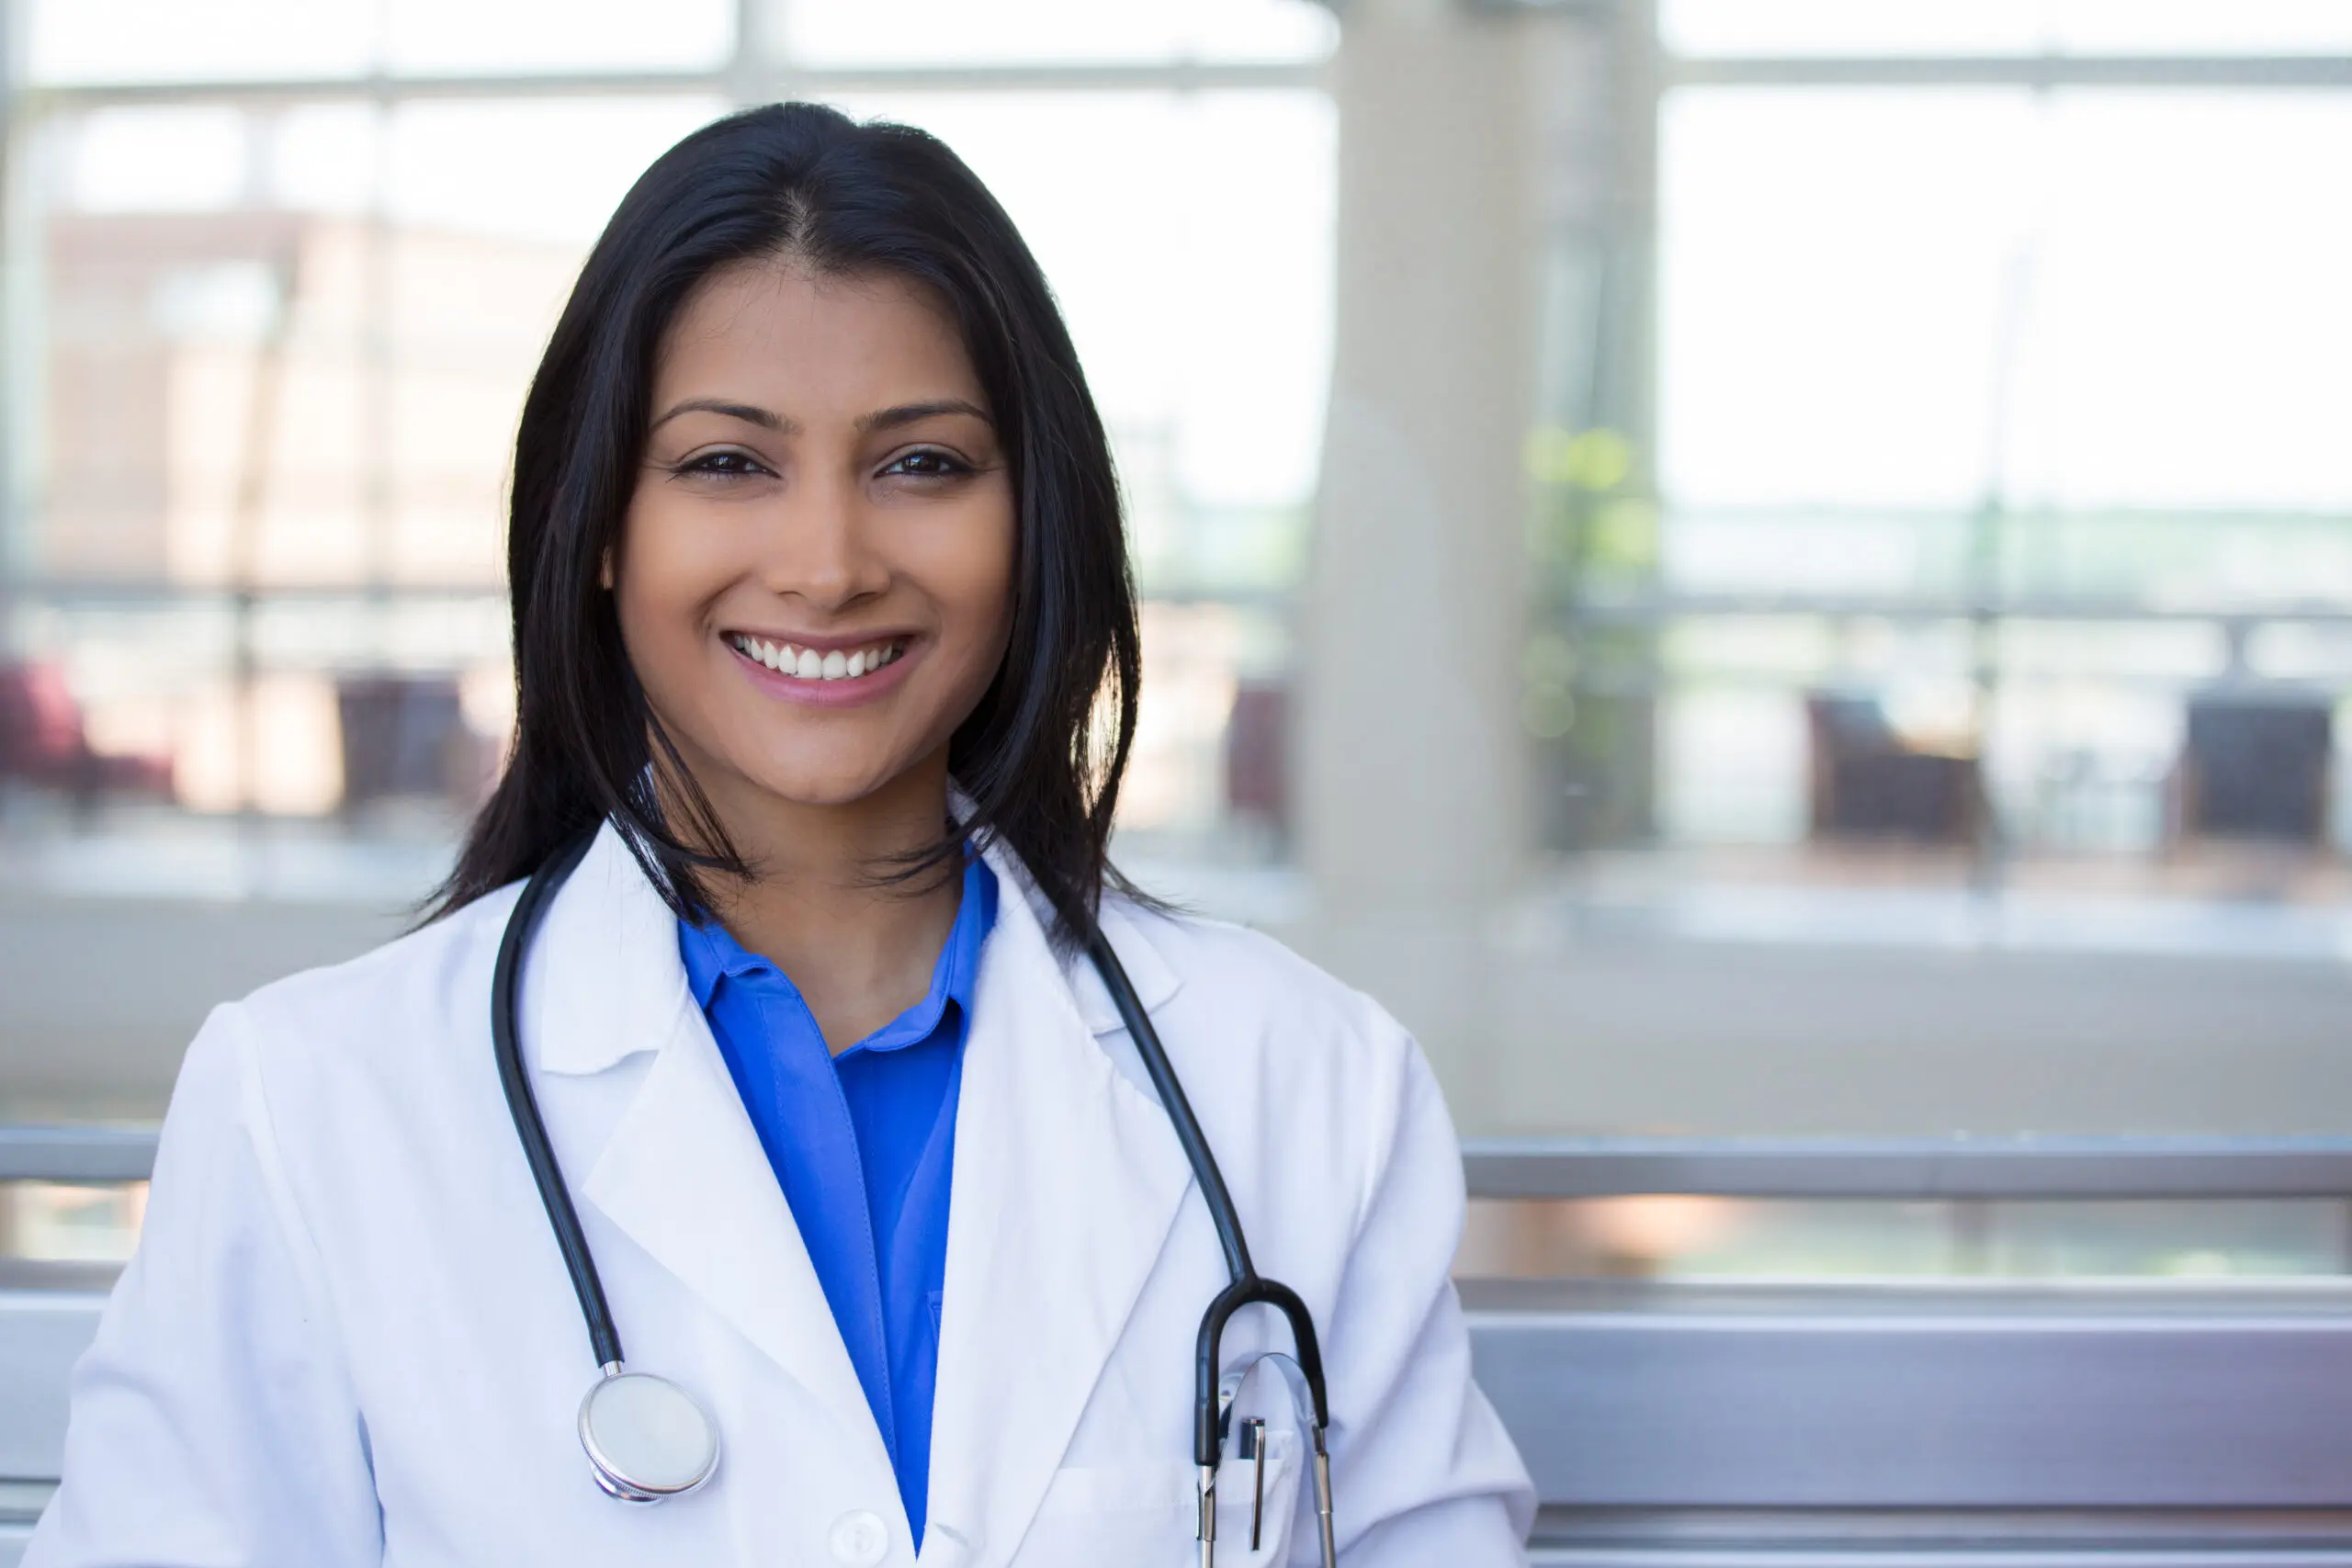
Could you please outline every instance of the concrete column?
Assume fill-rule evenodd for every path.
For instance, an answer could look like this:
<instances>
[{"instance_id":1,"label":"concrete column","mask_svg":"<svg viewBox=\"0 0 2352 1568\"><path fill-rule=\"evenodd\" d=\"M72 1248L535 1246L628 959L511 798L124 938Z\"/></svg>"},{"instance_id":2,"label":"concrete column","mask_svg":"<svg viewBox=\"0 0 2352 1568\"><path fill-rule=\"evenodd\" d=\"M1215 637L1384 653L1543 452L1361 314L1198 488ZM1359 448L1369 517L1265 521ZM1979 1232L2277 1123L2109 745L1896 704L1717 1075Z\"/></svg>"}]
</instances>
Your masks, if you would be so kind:
<instances>
[{"instance_id":1,"label":"concrete column","mask_svg":"<svg viewBox=\"0 0 2352 1568\"><path fill-rule=\"evenodd\" d=\"M1423 1039L1465 1125L1487 1120L1482 1057L1491 1033L1483 936L1520 873L1529 843L1526 750L1517 716L1527 593L1522 450L1530 423L1534 327L1531 108L1540 83L1524 19L1471 11L1457 0L1354 0L1344 6L1336 78L1340 130L1334 370L1300 652L1297 843L1314 888L1315 914L1291 939L1343 976L1376 995Z\"/></svg>"}]
</instances>

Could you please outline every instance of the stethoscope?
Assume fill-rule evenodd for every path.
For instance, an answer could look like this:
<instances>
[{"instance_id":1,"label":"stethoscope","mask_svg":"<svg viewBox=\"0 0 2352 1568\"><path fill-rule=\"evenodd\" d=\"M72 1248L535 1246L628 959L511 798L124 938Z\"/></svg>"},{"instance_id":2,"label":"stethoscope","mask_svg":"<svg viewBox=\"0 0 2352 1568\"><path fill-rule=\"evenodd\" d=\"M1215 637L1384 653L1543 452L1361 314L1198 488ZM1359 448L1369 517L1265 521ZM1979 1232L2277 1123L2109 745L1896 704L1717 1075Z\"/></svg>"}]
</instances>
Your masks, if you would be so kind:
<instances>
[{"instance_id":1,"label":"stethoscope","mask_svg":"<svg viewBox=\"0 0 2352 1568\"><path fill-rule=\"evenodd\" d=\"M519 980L526 952L547 905L594 841L589 833L555 853L529 877L504 927L492 976L492 1031L502 1082L516 1130L577 1297L601 1374L580 1404L577 1427L599 1487L616 1499L645 1505L692 1493L708 1482L718 1465L719 1445L717 1423L691 1393L665 1377L628 1370L605 1293L521 1060L517 1027ZM1097 928L1090 935L1087 951L1134 1043L1177 1135L1208 1209L1232 1279L1202 1316L1197 1343L1194 1438L1201 1568L1214 1568L1217 1477L1236 1397L1250 1371L1262 1360L1282 1371L1313 1446L1312 1463L1322 1562L1337 1568L1328 1448L1329 1407L1317 1339L1310 1313L1295 1292L1256 1272L1231 1196L1156 1032L1113 949ZM1220 1376L1221 1335L1235 1312L1252 1303L1272 1306L1289 1321L1296 1355L1265 1351ZM1267 1456L1262 1420L1245 1420L1237 1454L1253 1465L1252 1550L1258 1549Z\"/></svg>"}]
</instances>

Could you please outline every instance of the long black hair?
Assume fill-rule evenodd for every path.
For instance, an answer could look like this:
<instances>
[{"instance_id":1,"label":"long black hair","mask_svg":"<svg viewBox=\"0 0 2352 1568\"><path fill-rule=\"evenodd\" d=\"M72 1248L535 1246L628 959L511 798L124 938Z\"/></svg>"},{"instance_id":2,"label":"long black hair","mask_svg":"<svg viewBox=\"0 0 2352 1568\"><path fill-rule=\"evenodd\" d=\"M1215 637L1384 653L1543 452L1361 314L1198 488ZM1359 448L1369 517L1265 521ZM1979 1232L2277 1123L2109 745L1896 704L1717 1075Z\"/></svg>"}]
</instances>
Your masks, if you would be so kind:
<instances>
[{"instance_id":1,"label":"long black hair","mask_svg":"<svg viewBox=\"0 0 2352 1568\"><path fill-rule=\"evenodd\" d=\"M893 274L928 289L956 321L1007 452L1018 519L1011 642L991 684L950 740L950 769L971 806L962 823L896 875L950 864L965 834L1010 845L1054 909L1055 938L1069 943L1088 930L1104 880L1125 886L1106 859L1111 821L1135 727L1140 645L1117 486L1103 427L1045 277L1007 215L972 172L939 140L903 125L856 122L827 107L786 103L741 112L695 130L657 160L627 194L591 254L554 331L524 406L515 445L507 548L519 720L509 762L431 908L435 919L529 873L576 835L610 818L673 908L690 919L707 905L703 874L751 875L650 710L628 659L600 566L617 547L646 438L652 373L667 330L694 289L721 267L775 257L836 275Z\"/></svg>"}]
</instances>

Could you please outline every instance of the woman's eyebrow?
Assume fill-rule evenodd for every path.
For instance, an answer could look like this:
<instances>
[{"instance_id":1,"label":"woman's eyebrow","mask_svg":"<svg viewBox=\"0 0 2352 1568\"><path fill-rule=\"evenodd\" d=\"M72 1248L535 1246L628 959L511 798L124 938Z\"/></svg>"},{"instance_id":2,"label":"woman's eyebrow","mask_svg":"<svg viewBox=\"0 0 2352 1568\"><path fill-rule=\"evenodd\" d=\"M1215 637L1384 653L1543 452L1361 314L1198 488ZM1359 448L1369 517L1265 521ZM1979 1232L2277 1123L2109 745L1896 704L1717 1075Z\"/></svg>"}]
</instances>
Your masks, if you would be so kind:
<instances>
[{"instance_id":1,"label":"woman's eyebrow","mask_svg":"<svg viewBox=\"0 0 2352 1568\"><path fill-rule=\"evenodd\" d=\"M658 429L672 419L695 412L709 412L742 421L778 434L793 434L798 429L795 423L759 406L716 399L690 399L676 404L659 416L649 429Z\"/></svg>"},{"instance_id":2,"label":"woman's eyebrow","mask_svg":"<svg viewBox=\"0 0 2352 1568\"><path fill-rule=\"evenodd\" d=\"M895 428L939 415L956 414L971 416L992 425L992 421L985 409L964 400L952 398L899 405L859 416L855 426L863 433Z\"/></svg>"}]
</instances>

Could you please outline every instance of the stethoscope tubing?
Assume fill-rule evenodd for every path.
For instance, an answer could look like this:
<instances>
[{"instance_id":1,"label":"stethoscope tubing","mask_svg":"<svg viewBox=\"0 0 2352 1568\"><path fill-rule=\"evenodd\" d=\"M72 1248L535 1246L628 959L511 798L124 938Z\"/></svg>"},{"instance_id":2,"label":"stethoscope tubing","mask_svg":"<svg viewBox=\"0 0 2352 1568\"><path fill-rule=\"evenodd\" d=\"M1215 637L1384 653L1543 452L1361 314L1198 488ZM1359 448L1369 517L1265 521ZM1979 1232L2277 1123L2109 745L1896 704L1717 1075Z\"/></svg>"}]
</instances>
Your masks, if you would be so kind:
<instances>
[{"instance_id":1,"label":"stethoscope tubing","mask_svg":"<svg viewBox=\"0 0 2352 1568\"><path fill-rule=\"evenodd\" d=\"M1088 953L1110 995L1191 1166L1227 1260L1231 1281L1212 1302L1203 1318L1196 1345L1195 1464L1205 1468L1217 1465L1223 1436L1218 1393L1221 1334L1233 1314L1244 1306L1261 1303L1281 1312L1292 1327L1298 1362L1312 1397L1314 1425L1319 1429L1329 1426L1329 1412L1318 1341L1309 1310L1291 1289L1255 1271L1237 1210L1217 1163L1160 1040L1118 957L1098 925L1089 936Z\"/></svg>"},{"instance_id":2,"label":"stethoscope tubing","mask_svg":"<svg viewBox=\"0 0 2352 1568\"><path fill-rule=\"evenodd\" d=\"M599 1369L613 1369L625 1363L620 1338L560 1165L553 1151L520 1052L518 1026L520 981L526 953L553 896L585 855L595 836L591 830L558 850L527 879L503 931L492 975L492 1033L500 1076L515 1129L584 1320Z\"/></svg>"},{"instance_id":3,"label":"stethoscope tubing","mask_svg":"<svg viewBox=\"0 0 2352 1568\"><path fill-rule=\"evenodd\" d=\"M1097 924L1089 935L1088 954L1136 1050L1200 1187L1233 1280L1238 1282L1257 1277L1237 1211L1218 1165L1155 1029L1114 950Z\"/></svg>"},{"instance_id":4,"label":"stethoscope tubing","mask_svg":"<svg viewBox=\"0 0 2352 1568\"><path fill-rule=\"evenodd\" d=\"M1232 1390L1220 1388L1221 1338L1233 1314L1249 1305L1271 1306L1289 1322L1311 1426L1319 1530L1326 1562L1334 1561L1326 1432L1329 1417L1318 1339L1309 1309L1290 1287L1257 1274L1231 1193L1167 1053L1122 964L1098 924L1088 935L1087 953L1109 994L1192 1168L1228 1269L1230 1282L1208 1303L1196 1343L1194 1446L1203 1491L1203 1562L1214 1561L1214 1495ZM503 929L492 979L492 1035L499 1073L520 1144L570 1278L601 1374L611 1379L626 1365L620 1337L521 1056L518 1021L521 976L529 945L554 894L582 861L596 835L591 829L559 849L528 877ZM601 1485L629 1501L657 1500L607 1476L611 1468L589 1442Z\"/></svg>"}]
</instances>

